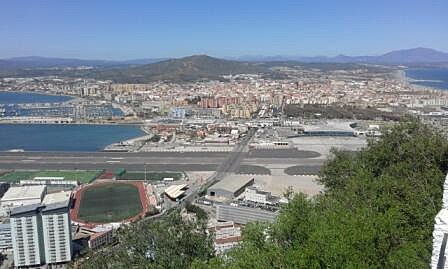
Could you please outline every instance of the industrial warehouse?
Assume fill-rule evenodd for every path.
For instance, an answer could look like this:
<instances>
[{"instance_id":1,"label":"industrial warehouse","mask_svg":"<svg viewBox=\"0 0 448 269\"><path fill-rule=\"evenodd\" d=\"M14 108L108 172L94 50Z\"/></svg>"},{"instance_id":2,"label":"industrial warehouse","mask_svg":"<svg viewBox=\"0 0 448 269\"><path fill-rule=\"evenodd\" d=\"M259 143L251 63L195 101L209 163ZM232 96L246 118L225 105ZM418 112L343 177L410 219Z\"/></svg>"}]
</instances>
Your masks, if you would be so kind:
<instances>
[{"instance_id":1,"label":"industrial warehouse","mask_svg":"<svg viewBox=\"0 0 448 269\"><path fill-rule=\"evenodd\" d=\"M234 176L229 176L220 181L208 189L208 195L212 197L216 196L217 197L223 197L228 199L232 199L237 197L244 192L245 188L254 184L254 178L245 176L236 175Z\"/></svg>"}]
</instances>

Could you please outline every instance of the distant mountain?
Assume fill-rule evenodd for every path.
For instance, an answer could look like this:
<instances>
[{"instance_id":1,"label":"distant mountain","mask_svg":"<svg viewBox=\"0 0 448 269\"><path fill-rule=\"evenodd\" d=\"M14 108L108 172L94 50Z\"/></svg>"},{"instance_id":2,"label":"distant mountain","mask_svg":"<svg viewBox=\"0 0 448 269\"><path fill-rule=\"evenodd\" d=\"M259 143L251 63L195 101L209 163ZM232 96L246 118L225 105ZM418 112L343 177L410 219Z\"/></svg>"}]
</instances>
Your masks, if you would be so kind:
<instances>
[{"instance_id":1,"label":"distant mountain","mask_svg":"<svg viewBox=\"0 0 448 269\"><path fill-rule=\"evenodd\" d=\"M143 65L148 64L155 63L168 60L171 58L145 58L143 59L139 59L125 60L117 62L118 63L128 65Z\"/></svg>"},{"instance_id":2,"label":"distant mountain","mask_svg":"<svg viewBox=\"0 0 448 269\"><path fill-rule=\"evenodd\" d=\"M106 67L130 65L140 65L158 62L161 61L166 60L166 58L142 59L127 60L123 61L99 60L87 60L83 59L61 58L57 58L34 56L29 56L25 57L19 57L4 59L0 59L0 69L5 70L23 69L34 68L54 68L77 67L83 66L98 67Z\"/></svg>"},{"instance_id":3,"label":"distant mountain","mask_svg":"<svg viewBox=\"0 0 448 269\"><path fill-rule=\"evenodd\" d=\"M443 52L427 48L412 48L414 49L409 49L393 51L379 56L352 56L340 55L333 57L320 56L312 57L290 56L245 56L238 58L239 60L256 61L285 61L287 60L304 62L309 63L313 62L316 63L361 63L384 64L429 64L444 63L448 62L448 53Z\"/></svg>"},{"instance_id":4,"label":"distant mountain","mask_svg":"<svg viewBox=\"0 0 448 269\"><path fill-rule=\"evenodd\" d=\"M413 48L415 49L410 49L393 51L377 57L374 59L378 62L391 63L431 63L444 62L448 62L448 53L426 48Z\"/></svg>"},{"instance_id":5,"label":"distant mountain","mask_svg":"<svg viewBox=\"0 0 448 269\"><path fill-rule=\"evenodd\" d=\"M5 59L0 59L0 69L14 69L37 68L44 68L67 67L92 66L101 66L113 64L115 63L111 61L99 60L84 60L80 59L60 58L53 58L34 56L30 56L26 57L20 57Z\"/></svg>"},{"instance_id":6,"label":"distant mountain","mask_svg":"<svg viewBox=\"0 0 448 269\"><path fill-rule=\"evenodd\" d=\"M294 66L301 65L305 67L327 70L359 68L360 63L365 69L365 64L380 65L400 65L424 67L448 67L448 53L425 48L410 49L393 51L379 56L352 56L340 55L333 57L320 56L312 57L288 56L246 56L231 60L214 58L206 55L197 55L176 59L155 58L151 59L138 59L123 61L91 60L56 58L39 57L35 56L4 59L0 59L0 77L24 77L47 76L53 75L58 76L94 78L99 79L108 79L122 83L144 83L161 80L174 81L180 81L211 80L221 80L223 75L247 73L254 74L262 74L277 78L285 75L269 69L274 66ZM74 69L68 70L64 67L79 67L81 66L89 66L94 68L88 69Z\"/></svg>"},{"instance_id":7,"label":"distant mountain","mask_svg":"<svg viewBox=\"0 0 448 269\"><path fill-rule=\"evenodd\" d=\"M258 55L254 56L248 55L236 58L231 58L224 66L228 67L235 66L237 73L239 68L247 69L251 62L268 62L295 61L307 63L362 63L385 64L403 64L407 65L418 64L427 64L448 63L448 53L443 52L427 48L414 48L412 49L398 50L377 56L355 56L339 55L334 57L320 56L309 57L285 55L265 56ZM96 68L125 67L141 66L156 63L166 62L158 67L152 67L153 70L165 66L178 66L174 68L179 68L179 61L183 61L187 65L194 69L196 63L205 67L208 63L212 66L214 65L213 58L203 55L198 55L180 59L156 58L147 58L118 61L104 60L91 60L67 58L57 58L33 56L0 59L0 70L37 69L88 66ZM214 66L213 70L218 71L219 64L218 67ZM216 60L224 60L214 58ZM147 70L147 67L142 68Z\"/></svg>"},{"instance_id":8,"label":"distant mountain","mask_svg":"<svg viewBox=\"0 0 448 269\"><path fill-rule=\"evenodd\" d=\"M243 62L219 59L204 55L196 55L178 59L172 59L160 62L129 68L114 69L101 71L96 75L101 79L111 79L117 82L128 83L143 83L151 81L165 80L176 81L192 81L204 79L214 79L221 80L223 75L246 73L254 73L267 72L268 70L255 64Z\"/></svg>"}]
</instances>

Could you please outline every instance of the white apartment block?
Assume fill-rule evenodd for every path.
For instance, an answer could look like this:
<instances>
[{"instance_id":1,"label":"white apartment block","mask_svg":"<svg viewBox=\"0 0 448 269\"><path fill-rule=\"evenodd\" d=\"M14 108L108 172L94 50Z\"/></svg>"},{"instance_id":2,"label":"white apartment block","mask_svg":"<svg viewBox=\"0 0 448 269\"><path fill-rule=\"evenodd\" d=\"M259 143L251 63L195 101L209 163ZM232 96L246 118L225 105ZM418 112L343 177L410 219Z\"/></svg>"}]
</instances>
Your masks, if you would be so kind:
<instances>
[{"instance_id":1,"label":"white apartment block","mask_svg":"<svg viewBox=\"0 0 448 269\"><path fill-rule=\"evenodd\" d=\"M71 221L69 215L70 192L58 192L60 193L47 194L42 203L46 206L41 210L43 233L43 237L45 246L44 251L45 251L46 263L52 264L55 263L62 263L70 261L72 257L72 250L71 243L72 239L71 232Z\"/></svg>"},{"instance_id":2,"label":"white apartment block","mask_svg":"<svg viewBox=\"0 0 448 269\"><path fill-rule=\"evenodd\" d=\"M70 261L72 252L71 249L71 222L66 208L63 204L59 209L54 207L50 208L47 207L42 210L42 220L45 257L46 257L46 263L61 263Z\"/></svg>"},{"instance_id":3,"label":"white apartment block","mask_svg":"<svg viewBox=\"0 0 448 269\"><path fill-rule=\"evenodd\" d=\"M11 228L11 227L10 223L3 223L1 224L0 225L0 253L4 253L9 251L12 250Z\"/></svg>"},{"instance_id":4,"label":"white apartment block","mask_svg":"<svg viewBox=\"0 0 448 269\"><path fill-rule=\"evenodd\" d=\"M41 232L42 223L39 213L41 207L40 203L35 205L31 205L15 208L11 212L10 222L11 226L11 234L13 250L14 262L16 267L30 266L41 265L45 259L43 251L43 242Z\"/></svg>"},{"instance_id":5,"label":"white apartment block","mask_svg":"<svg viewBox=\"0 0 448 269\"><path fill-rule=\"evenodd\" d=\"M71 223L69 213L70 193L65 192L58 193L47 195L42 203L20 207L12 208L10 217L14 261L15 267L32 266L40 266L46 264L59 264L68 262L72 259L71 232Z\"/></svg>"}]
</instances>

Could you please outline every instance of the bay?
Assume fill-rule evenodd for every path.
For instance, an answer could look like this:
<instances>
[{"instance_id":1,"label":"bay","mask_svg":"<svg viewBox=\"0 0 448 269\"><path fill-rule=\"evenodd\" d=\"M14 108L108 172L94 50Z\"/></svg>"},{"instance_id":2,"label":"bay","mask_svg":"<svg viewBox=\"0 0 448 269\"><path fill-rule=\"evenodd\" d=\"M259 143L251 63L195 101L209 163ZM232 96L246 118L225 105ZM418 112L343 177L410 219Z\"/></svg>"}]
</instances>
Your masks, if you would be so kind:
<instances>
[{"instance_id":1,"label":"bay","mask_svg":"<svg viewBox=\"0 0 448 269\"><path fill-rule=\"evenodd\" d=\"M417 85L431 87L446 90L448 90L448 69L444 68L418 68L414 69L408 69L405 71L408 78L411 78L411 83Z\"/></svg>"},{"instance_id":2,"label":"bay","mask_svg":"<svg viewBox=\"0 0 448 269\"><path fill-rule=\"evenodd\" d=\"M0 124L0 151L16 149L22 149L26 151L102 151L107 145L129 139L144 135L138 126L124 125L90 125L86 124L82 125L77 124L69 125L47 124ZM47 103L59 103L71 100L73 97L60 95L50 95L32 92L16 92L0 91L0 105L11 105L14 107L18 104Z\"/></svg>"},{"instance_id":3,"label":"bay","mask_svg":"<svg viewBox=\"0 0 448 269\"><path fill-rule=\"evenodd\" d=\"M50 95L32 92L18 92L0 91L0 104L15 104L46 103L58 103L68 101L74 98L69 96L57 95Z\"/></svg>"},{"instance_id":4,"label":"bay","mask_svg":"<svg viewBox=\"0 0 448 269\"><path fill-rule=\"evenodd\" d=\"M26 151L100 151L106 146L113 143L145 135L138 126L126 125L102 125L74 124L70 125L54 124L0 124L0 151L15 149L22 149Z\"/></svg>"}]
</instances>

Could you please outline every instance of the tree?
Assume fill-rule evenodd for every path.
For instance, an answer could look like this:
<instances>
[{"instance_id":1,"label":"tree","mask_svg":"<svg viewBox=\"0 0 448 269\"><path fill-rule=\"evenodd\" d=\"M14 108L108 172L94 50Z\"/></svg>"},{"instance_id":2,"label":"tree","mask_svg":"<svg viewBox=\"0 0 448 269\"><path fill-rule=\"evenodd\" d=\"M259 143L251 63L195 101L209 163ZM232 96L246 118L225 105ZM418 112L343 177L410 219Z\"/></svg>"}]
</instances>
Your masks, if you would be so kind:
<instances>
[{"instance_id":1,"label":"tree","mask_svg":"<svg viewBox=\"0 0 448 269\"><path fill-rule=\"evenodd\" d=\"M161 140L161 136L157 134L154 134L150 139L150 141L156 143L160 141Z\"/></svg>"},{"instance_id":2,"label":"tree","mask_svg":"<svg viewBox=\"0 0 448 269\"><path fill-rule=\"evenodd\" d=\"M205 232L204 223L184 223L178 215L172 213L163 221L133 225L121 232L119 248L109 250L94 258L91 265L106 265L110 268L232 268L308 268L425 268L429 266L432 244L433 219L441 207L443 182L448 168L448 143L441 135L424 125L413 121L400 124L387 131L381 139L371 142L367 148L355 155L334 151L334 157L326 163L319 180L325 185L326 192L313 198L297 193L282 210L275 224L252 223L246 226L243 232L243 242L225 255L214 257L210 238Z\"/></svg>"},{"instance_id":3,"label":"tree","mask_svg":"<svg viewBox=\"0 0 448 269\"><path fill-rule=\"evenodd\" d=\"M320 180L325 186L326 193L310 199L301 194L295 195L283 209L276 223L268 227L261 225L251 225L246 228L243 237L245 242L218 262L213 260L213 267L205 261L200 268L425 268L429 266L432 244L432 234L434 218L441 207L443 181L448 168L448 143L442 136L426 126L411 120L398 125L388 130L382 138L377 141L372 141L367 148L355 155L334 151L334 156L323 168Z\"/></svg>"},{"instance_id":4,"label":"tree","mask_svg":"<svg viewBox=\"0 0 448 269\"><path fill-rule=\"evenodd\" d=\"M206 231L205 221L201 220L194 222L184 222L181 217L178 209L168 214L164 219L156 221L149 220L136 223L124 228L118 232L119 244L115 246L101 250L93 255L85 262L81 266L81 268L188 268L193 261L205 261L213 257L214 253L211 237Z\"/></svg>"}]
</instances>

